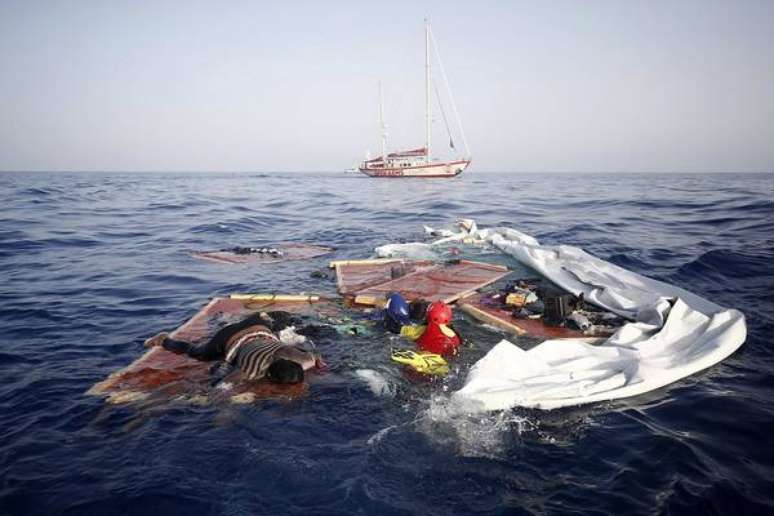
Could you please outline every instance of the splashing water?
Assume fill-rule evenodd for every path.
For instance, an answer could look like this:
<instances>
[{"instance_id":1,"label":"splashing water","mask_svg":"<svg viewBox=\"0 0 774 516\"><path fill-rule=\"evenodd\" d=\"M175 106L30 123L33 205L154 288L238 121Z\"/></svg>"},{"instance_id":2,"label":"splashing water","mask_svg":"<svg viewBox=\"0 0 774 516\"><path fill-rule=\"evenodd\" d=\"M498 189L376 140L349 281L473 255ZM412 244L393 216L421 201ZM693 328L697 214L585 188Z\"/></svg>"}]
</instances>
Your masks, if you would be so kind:
<instances>
[{"instance_id":1,"label":"splashing water","mask_svg":"<svg viewBox=\"0 0 774 516\"><path fill-rule=\"evenodd\" d=\"M482 414L461 402L446 395L433 395L427 405L416 420L418 430L427 435L430 440L441 446L451 447L460 455L470 457L500 458L505 456L524 433L534 431L537 427L535 421L511 411L504 411Z\"/></svg>"}]
</instances>

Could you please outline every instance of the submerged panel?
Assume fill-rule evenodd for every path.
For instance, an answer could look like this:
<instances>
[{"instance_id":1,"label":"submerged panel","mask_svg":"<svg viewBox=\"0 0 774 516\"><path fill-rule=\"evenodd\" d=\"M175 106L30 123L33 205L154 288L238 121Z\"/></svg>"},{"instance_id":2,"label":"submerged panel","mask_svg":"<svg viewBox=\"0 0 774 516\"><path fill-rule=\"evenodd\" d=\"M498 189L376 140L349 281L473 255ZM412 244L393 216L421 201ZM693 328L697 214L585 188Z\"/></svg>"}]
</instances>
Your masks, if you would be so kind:
<instances>
[{"instance_id":1,"label":"submerged panel","mask_svg":"<svg viewBox=\"0 0 774 516\"><path fill-rule=\"evenodd\" d=\"M294 261L311 259L331 253L335 249L323 246L300 243L281 243L276 245L251 248L245 247L235 248L231 250L209 251L194 251L189 254L194 257L219 263L234 264L262 264L286 261Z\"/></svg>"},{"instance_id":2,"label":"submerged panel","mask_svg":"<svg viewBox=\"0 0 774 516\"><path fill-rule=\"evenodd\" d=\"M415 272L430 270L437 266L433 261L414 261L398 259L392 260L367 260L340 262L334 264L336 270L338 291L343 295L355 295L359 292L372 286L379 285Z\"/></svg>"},{"instance_id":3,"label":"submerged panel","mask_svg":"<svg viewBox=\"0 0 774 516\"><path fill-rule=\"evenodd\" d=\"M549 339L584 338L596 338L607 337L616 330L618 326L597 327L593 326L588 331L583 331L565 326L547 324L543 318L518 318L513 316L513 311L505 307L487 302L487 297L479 293L475 293L458 301L458 306L466 313L481 322L498 328L516 335L524 335L536 338Z\"/></svg>"},{"instance_id":4,"label":"submerged panel","mask_svg":"<svg viewBox=\"0 0 774 516\"><path fill-rule=\"evenodd\" d=\"M503 266L464 260L440 264L403 275L399 278L365 288L356 292L356 303L371 304L376 300L383 298L392 292L399 292L409 300L422 299L429 301L441 300L450 303L498 280L509 274L510 270Z\"/></svg>"}]
</instances>

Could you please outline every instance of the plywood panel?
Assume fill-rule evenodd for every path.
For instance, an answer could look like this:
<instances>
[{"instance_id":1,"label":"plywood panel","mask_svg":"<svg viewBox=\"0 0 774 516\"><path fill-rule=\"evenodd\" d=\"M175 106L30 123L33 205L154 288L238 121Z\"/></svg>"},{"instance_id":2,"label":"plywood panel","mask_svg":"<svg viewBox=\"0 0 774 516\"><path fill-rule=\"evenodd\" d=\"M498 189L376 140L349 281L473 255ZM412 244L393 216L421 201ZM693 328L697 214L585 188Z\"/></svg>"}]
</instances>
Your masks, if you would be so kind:
<instances>
[{"instance_id":1,"label":"plywood panel","mask_svg":"<svg viewBox=\"0 0 774 516\"><path fill-rule=\"evenodd\" d=\"M287 261L294 261L311 259L328 254L334 250L332 248L310 244L296 243L281 243L274 246L258 246L261 247L268 247L279 250L283 255L276 255L259 253L243 254L239 254L229 251L195 251L191 252L191 256L205 260L228 264L266 264Z\"/></svg>"},{"instance_id":2,"label":"plywood panel","mask_svg":"<svg viewBox=\"0 0 774 516\"><path fill-rule=\"evenodd\" d=\"M213 363L198 361L187 356L173 353L158 346L150 349L128 366L112 374L106 379L94 385L87 394L103 395L116 402L143 399L151 395L161 398L174 398L179 396L206 395L210 392L210 369ZM188 341L194 344L203 344L223 326L236 322L257 311L281 310L302 315L314 315L322 311L328 314L338 313L338 309L334 304L322 301L317 303L262 301L216 298L170 335L174 338ZM305 393L306 384L290 385L279 385L264 381L244 381L237 372L228 379L236 386L230 395L249 394L251 399L282 398L293 398Z\"/></svg>"},{"instance_id":3,"label":"plywood panel","mask_svg":"<svg viewBox=\"0 0 774 516\"><path fill-rule=\"evenodd\" d=\"M483 302L483 296L479 294L473 294L461 300L458 305L462 310L481 322L488 324L517 335L525 335L536 338L547 339L575 338L598 337L595 335L589 335L574 329L547 325L542 319L527 319L515 318L509 310Z\"/></svg>"},{"instance_id":4,"label":"plywood panel","mask_svg":"<svg viewBox=\"0 0 774 516\"><path fill-rule=\"evenodd\" d=\"M382 284L412 273L435 268L436 264L430 261L411 261L398 259L390 261L379 260L354 262L342 262L335 264L335 268L337 276L337 284L339 293L343 295L355 295L360 291L376 285Z\"/></svg>"},{"instance_id":5,"label":"plywood panel","mask_svg":"<svg viewBox=\"0 0 774 516\"><path fill-rule=\"evenodd\" d=\"M455 262L440 264L413 272L392 280L365 288L356 292L356 301L377 298L382 298L393 292L399 292L409 300L418 299L424 299L430 301L442 300L449 303L496 281L509 274L509 270L503 266L471 261L462 260Z\"/></svg>"}]
</instances>

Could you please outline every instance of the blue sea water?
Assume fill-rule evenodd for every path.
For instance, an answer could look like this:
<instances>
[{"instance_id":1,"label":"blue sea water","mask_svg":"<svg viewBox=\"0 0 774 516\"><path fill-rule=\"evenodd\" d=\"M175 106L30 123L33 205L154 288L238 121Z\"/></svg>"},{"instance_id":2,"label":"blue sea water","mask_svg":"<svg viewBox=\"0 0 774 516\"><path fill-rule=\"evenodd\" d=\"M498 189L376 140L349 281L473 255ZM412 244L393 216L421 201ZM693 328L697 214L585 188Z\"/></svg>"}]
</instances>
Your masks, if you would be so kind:
<instances>
[{"instance_id":1,"label":"blue sea water","mask_svg":"<svg viewBox=\"0 0 774 516\"><path fill-rule=\"evenodd\" d=\"M759 514L774 512L774 351L774 175L540 175L478 174L473 171L451 181L376 180L341 174L190 174L4 173L0 182L0 515L131 514ZM336 246L335 258L367 257L377 244L422 239L422 224L445 226L462 217L476 218L480 227L507 225L533 235L545 243L573 244L637 272L675 284L746 314L749 334L745 345L725 362L656 392L630 399L547 412L523 410L466 418L450 418L444 413L444 386L414 385L393 374L377 344L342 340L322 350L332 366L326 375L311 380L308 395L294 402L267 401L248 405L175 403L115 405L85 394L90 386L143 354L142 340L162 329L171 330L196 313L210 297L237 291L336 292L333 282L310 276L331 258L260 266L227 266L192 259L185 251L290 241L321 243ZM500 338L472 328L481 355ZM381 371L380 384L356 371Z\"/></svg>"}]
</instances>

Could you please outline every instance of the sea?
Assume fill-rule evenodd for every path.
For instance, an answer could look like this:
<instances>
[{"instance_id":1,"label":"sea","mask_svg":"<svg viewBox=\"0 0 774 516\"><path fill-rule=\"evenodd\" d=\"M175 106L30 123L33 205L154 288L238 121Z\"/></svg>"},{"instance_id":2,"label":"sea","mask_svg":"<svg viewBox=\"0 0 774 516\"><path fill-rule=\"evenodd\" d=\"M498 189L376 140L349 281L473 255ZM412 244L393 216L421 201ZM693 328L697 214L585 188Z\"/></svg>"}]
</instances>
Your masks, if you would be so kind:
<instances>
[{"instance_id":1,"label":"sea","mask_svg":"<svg viewBox=\"0 0 774 516\"><path fill-rule=\"evenodd\" d=\"M485 174L472 170L453 180L373 179L346 173L0 173L0 516L31 515L525 514L773 514L774 502L774 174ZM742 347L724 362L654 392L632 398L549 411L519 409L486 414L452 415L448 410L448 395L464 381L468 367L501 339L520 340L454 315L474 345L445 381L417 382L388 359L393 340L382 334L330 340L317 346L330 366L322 375L310 375L308 391L300 398L237 404L226 401L197 403L168 399L116 404L86 393L91 386L144 354L143 340L160 331L171 331L198 312L211 298L235 292L336 293L335 281L325 271L329 259L368 258L380 244L426 240L422 225L450 227L460 218L473 218L479 227L508 226L532 235L543 243L575 245L625 268L684 288L745 314L749 333ZM279 242L314 243L336 248L331 255L303 261L241 265L220 264L192 258L191 251L246 246L271 246ZM476 257L519 267L494 251L478 249Z\"/></svg>"}]
</instances>

